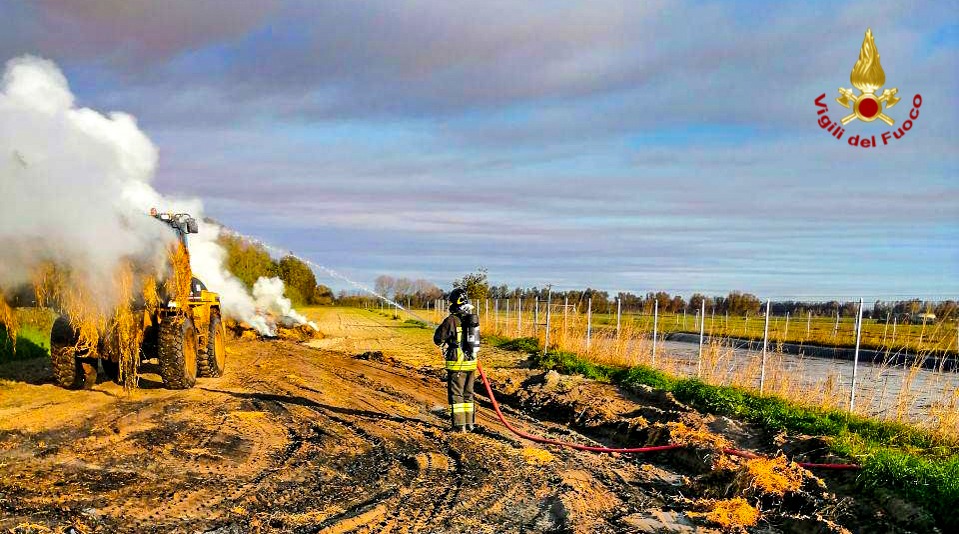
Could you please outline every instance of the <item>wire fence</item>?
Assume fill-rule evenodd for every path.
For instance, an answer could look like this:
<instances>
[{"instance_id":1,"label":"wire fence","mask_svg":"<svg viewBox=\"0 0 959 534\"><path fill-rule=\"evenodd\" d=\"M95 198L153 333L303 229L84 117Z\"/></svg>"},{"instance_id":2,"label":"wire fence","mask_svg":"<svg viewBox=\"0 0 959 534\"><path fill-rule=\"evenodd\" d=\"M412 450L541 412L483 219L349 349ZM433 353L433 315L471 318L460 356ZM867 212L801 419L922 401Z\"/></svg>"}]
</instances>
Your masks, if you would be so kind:
<instances>
[{"instance_id":1,"label":"wire fence","mask_svg":"<svg viewBox=\"0 0 959 534\"><path fill-rule=\"evenodd\" d=\"M959 436L959 314L949 301L928 301L906 310L879 302L849 301L826 314L821 306L783 305L770 299L761 302L758 309L740 313L720 311L705 300L698 302L698 309L661 311L657 300L631 309L617 299L595 308L589 298L574 302L547 294L547 298L486 299L476 303L483 332L508 337L535 337L545 350L574 352L599 363L621 366L645 365L680 377L694 377L711 384L735 386L813 406L908 423L940 433ZM446 315L447 303L438 299L418 313L437 323ZM931 312L936 310L947 310L944 316Z\"/></svg>"}]
</instances>

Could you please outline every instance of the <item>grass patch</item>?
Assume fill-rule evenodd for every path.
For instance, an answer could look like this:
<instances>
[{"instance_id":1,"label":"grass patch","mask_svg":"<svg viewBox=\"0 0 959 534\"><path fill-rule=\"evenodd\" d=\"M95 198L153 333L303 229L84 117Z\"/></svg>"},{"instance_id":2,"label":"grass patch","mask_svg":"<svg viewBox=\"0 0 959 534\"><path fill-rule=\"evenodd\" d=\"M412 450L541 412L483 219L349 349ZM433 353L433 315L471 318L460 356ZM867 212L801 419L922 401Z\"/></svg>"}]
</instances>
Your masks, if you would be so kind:
<instances>
[{"instance_id":1,"label":"grass patch","mask_svg":"<svg viewBox=\"0 0 959 534\"><path fill-rule=\"evenodd\" d=\"M25 325L20 328L15 342L11 341L4 325L0 324L0 362L5 362L17 360L23 360L47 356L49 355L49 333L43 333L34 327Z\"/></svg>"},{"instance_id":2,"label":"grass patch","mask_svg":"<svg viewBox=\"0 0 959 534\"><path fill-rule=\"evenodd\" d=\"M500 348L528 353L533 366L569 374L577 374L594 380L616 384L627 389L647 386L671 392L676 398L702 412L733 417L763 426L768 429L828 437L834 454L853 459L862 466L857 479L865 490L878 488L895 489L901 496L929 510L943 529L951 532L959 528L959 473L959 448L955 442L950 442L906 425L869 419L834 410L823 410L798 405L777 397L763 396L737 388L705 384L697 379L677 378L647 366L618 367L594 363L574 353L557 351L544 354L536 339L489 336L487 342Z\"/></svg>"},{"instance_id":3,"label":"grass patch","mask_svg":"<svg viewBox=\"0 0 959 534\"><path fill-rule=\"evenodd\" d=\"M414 319L406 319L403 324L410 325L418 328L425 329L429 328L428 324L422 321Z\"/></svg>"}]
</instances>

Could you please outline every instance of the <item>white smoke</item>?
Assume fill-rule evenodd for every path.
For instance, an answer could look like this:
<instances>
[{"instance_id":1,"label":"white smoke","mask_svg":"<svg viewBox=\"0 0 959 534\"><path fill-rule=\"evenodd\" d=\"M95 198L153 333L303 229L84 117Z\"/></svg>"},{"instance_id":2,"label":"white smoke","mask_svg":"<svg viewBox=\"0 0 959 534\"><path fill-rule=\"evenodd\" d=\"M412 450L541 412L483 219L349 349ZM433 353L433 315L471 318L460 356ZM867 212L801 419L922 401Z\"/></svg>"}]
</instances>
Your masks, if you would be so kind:
<instances>
[{"instance_id":1,"label":"white smoke","mask_svg":"<svg viewBox=\"0 0 959 534\"><path fill-rule=\"evenodd\" d=\"M259 311L278 317L281 325L287 327L304 324L308 325L314 330L318 330L317 324L308 321L305 317L294 310L291 301L284 297L284 283L281 279L276 277L270 278L260 277L253 287L253 297Z\"/></svg>"},{"instance_id":2,"label":"white smoke","mask_svg":"<svg viewBox=\"0 0 959 534\"><path fill-rule=\"evenodd\" d=\"M30 284L32 271L49 260L88 274L91 289L101 307L116 304L112 274L124 258L136 258L159 265L174 234L162 223L146 215L152 206L163 212L189 213L199 220L203 217L201 201L163 198L151 185L158 159L158 150L129 114L114 112L105 115L91 109L77 107L66 78L53 62L26 55L8 62L0 87L0 290ZM195 274L212 290L220 293L225 314L254 326L261 334L272 334L265 318L256 308L267 309L299 325L307 320L293 310L281 293L269 293L277 302L268 302L267 292L263 294L264 304L257 303L242 284L224 268L225 251L216 242L221 228L200 222L200 233L190 236L191 264Z\"/></svg>"}]
</instances>

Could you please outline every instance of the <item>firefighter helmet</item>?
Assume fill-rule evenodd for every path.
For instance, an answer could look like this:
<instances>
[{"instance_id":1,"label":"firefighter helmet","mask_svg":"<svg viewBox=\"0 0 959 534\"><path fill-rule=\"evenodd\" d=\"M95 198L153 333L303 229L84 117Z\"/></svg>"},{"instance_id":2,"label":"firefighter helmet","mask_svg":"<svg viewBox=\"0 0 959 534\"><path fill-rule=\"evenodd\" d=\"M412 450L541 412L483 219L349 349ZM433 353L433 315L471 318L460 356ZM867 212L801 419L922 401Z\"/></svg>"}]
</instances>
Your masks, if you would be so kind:
<instances>
[{"instance_id":1,"label":"firefighter helmet","mask_svg":"<svg viewBox=\"0 0 959 534\"><path fill-rule=\"evenodd\" d=\"M467 294L465 290L461 288L456 288L449 294L449 300L452 305L456 305L458 307L468 304L469 300Z\"/></svg>"}]
</instances>

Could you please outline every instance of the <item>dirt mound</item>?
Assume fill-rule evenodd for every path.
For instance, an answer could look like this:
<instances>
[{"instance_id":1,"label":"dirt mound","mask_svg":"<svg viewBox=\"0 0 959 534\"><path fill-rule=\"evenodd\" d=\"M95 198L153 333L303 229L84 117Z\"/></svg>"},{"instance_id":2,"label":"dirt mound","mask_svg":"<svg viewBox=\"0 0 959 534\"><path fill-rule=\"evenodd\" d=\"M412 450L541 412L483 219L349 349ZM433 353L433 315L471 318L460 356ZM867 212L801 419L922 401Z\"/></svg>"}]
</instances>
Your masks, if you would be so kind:
<instances>
[{"instance_id":1,"label":"dirt mound","mask_svg":"<svg viewBox=\"0 0 959 534\"><path fill-rule=\"evenodd\" d=\"M673 466L683 473L681 497L666 500L678 509L685 509L697 521L732 531L744 531L762 520L768 523L797 525L819 532L845 532L835 521L841 503L813 473L788 460L781 454L771 457L742 458L725 454L723 449L741 447L756 440L763 434L728 419L705 416L676 401L669 393L651 390L627 391L580 377L561 375L553 371L545 372L496 370L494 387L500 400L542 418L573 427L588 436L610 445L630 447L676 443L687 447L656 458ZM651 456L638 456L631 458L637 462L650 461ZM652 524L659 520L644 518L636 521Z\"/></svg>"}]
</instances>

